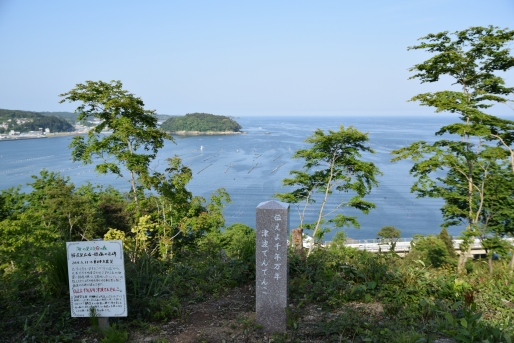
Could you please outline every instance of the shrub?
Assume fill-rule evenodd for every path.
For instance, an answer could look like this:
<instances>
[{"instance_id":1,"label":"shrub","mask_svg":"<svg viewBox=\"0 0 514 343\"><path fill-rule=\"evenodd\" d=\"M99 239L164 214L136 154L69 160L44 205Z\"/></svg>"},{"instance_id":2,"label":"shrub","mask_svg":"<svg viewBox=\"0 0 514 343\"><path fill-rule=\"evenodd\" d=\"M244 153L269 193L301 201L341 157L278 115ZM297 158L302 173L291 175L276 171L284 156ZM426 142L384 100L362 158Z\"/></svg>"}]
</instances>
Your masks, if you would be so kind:
<instances>
[{"instance_id":1,"label":"shrub","mask_svg":"<svg viewBox=\"0 0 514 343\"><path fill-rule=\"evenodd\" d=\"M457 256L455 250L453 242L453 237L449 235L449 234L446 227L443 227L441 231L438 235L437 237L443 241L447 249L449 257L454 258Z\"/></svg>"},{"instance_id":2,"label":"shrub","mask_svg":"<svg viewBox=\"0 0 514 343\"><path fill-rule=\"evenodd\" d=\"M451 264L453 263L452 259L451 259L446 245L444 241L436 236L426 236L428 237L421 238L417 240L413 243L413 247L411 252L407 256L407 260L413 261L414 260L421 260L427 265L437 268L441 266L446 263Z\"/></svg>"},{"instance_id":3,"label":"shrub","mask_svg":"<svg viewBox=\"0 0 514 343\"><path fill-rule=\"evenodd\" d=\"M67 253L65 245L63 241L54 251L50 253L48 259L47 280L50 291L58 297L69 292L69 283Z\"/></svg>"},{"instance_id":4,"label":"shrub","mask_svg":"<svg viewBox=\"0 0 514 343\"><path fill-rule=\"evenodd\" d=\"M255 261L256 239L256 233L254 229L243 224L237 223L226 228L221 237L222 246L228 257L239 259L243 261Z\"/></svg>"}]
</instances>

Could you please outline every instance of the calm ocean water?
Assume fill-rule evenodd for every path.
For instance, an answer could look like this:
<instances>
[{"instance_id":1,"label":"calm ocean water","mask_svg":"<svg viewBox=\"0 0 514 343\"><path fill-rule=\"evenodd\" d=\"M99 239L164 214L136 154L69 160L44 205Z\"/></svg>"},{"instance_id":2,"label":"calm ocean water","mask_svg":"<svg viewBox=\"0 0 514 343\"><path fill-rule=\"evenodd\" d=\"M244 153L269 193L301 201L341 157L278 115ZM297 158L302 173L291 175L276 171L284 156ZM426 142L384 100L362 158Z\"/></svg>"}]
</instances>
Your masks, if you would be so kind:
<instances>
[{"instance_id":1,"label":"calm ocean water","mask_svg":"<svg viewBox=\"0 0 514 343\"><path fill-rule=\"evenodd\" d=\"M364 132L369 132L371 146L376 150L376 154L368 154L363 157L373 161L384 174L379 180L380 185L366 198L376 204L377 208L366 215L347 209L342 210L346 214L357 215L361 225L360 229L346 229L349 237L356 239L373 239L382 226L393 225L402 231L402 237L410 237L414 234L434 234L440 232L442 200L418 198L409 192L414 179L407 173L412 165L410 161L391 163L390 151L419 140L435 141L434 133L442 126L455 121L449 117L432 117L295 117L243 117L236 119L248 133L244 135L175 137L176 144L168 142L160 152L153 166L158 170L164 170L166 158L179 154L184 164L192 168L194 175L189 187L193 194L208 197L216 188L225 187L232 199L232 203L227 206L224 213L228 225L239 222L255 227L255 208L260 202L271 200L274 193L287 191L281 185L281 180L288 176L289 170L301 168L303 162L290 158L295 150L308 147L303 141L317 128L336 131L340 125L353 126ZM32 181L31 175L37 175L43 167L69 177L77 186L88 182L95 184L110 184L124 192L130 188L125 180L109 176L99 176L94 171L94 167L71 162L69 146L72 137L54 138L0 142L0 190L23 184L23 191L31 191L26 184ZM291 204L291 228L298 224L299 218L296 205ZM333 193L329 205L334 206L345 194ZM453 227L449 229L451 235L457 236L462 228ZM313 207L307 216L312 220L316 215Z\"/></svg>"}]
</instances>

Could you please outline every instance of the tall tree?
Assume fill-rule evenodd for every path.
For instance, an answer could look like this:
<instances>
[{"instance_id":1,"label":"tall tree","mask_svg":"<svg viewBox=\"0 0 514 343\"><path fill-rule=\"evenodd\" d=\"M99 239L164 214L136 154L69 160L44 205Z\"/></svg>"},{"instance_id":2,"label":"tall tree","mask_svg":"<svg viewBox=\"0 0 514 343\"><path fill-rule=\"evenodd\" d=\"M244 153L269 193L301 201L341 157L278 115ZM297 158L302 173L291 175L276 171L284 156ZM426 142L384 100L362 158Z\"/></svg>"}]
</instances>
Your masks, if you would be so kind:
<instances>
[{"instance_id":1,"label":"tall tree","mask_svg":"<svg viewBox=\"0 0 514 343\"><path fill-rule=\"evenodd\" d=\"M76 110L79 122L94 118L100 120L100 124L90 130L86 140L81 136L74 137L70 147L72 151L72 159L87 164L93 163L95 157L103 161L96 166L96 171L100 173L110 173L123 177L122 169L120 165L126 168L129 174L127 179L130 183L134 201L138 204L138 188L142 185L137 181L147 182L150 177L149 168L159 149L163 147L165 139L173 139L157 127L157 119L153 110L145 110L143 100L123 89L121 81L112 81L108 83L101 81L87 81L83 84L77 84L75 88L66 93L59 95L64 98L59 102L82 102ZM111 130L110 134L102 135L103 130ZM114 157L115 161L109 159Z\"/></svg>"},{"instance_id":2,"label":"tall tree","mask_svg":"<svg viewBox=\"0 0 514 343\"><path fill-rule=\"evenodd\" d=\"M413 97L410 101L419 101L421 105L434 107L436 112L446 112L459 114L460 122L442 127L435 135L451 134L461 136L459 141L441 140L434 143L418 142L392 152L396 156L393 161L409 158L416 162L410 172L419 178L412 189L420 196L439 197L445 199L446 203L442 210L446 220L445 225L454 224L454 219L465 216L467 225L465 230L459 269L463 268L470 242L479 232L478 228L488 196L486 185L491 180L492 172L498 170L493 166L500 160L504 160L508 155L505 150L487 146L484 142L495 137L504 137L511 144L510 136L503 135L505 126L514 123L497 118L483 111L497 103L507 104L512 101L509 97L514 91L514 87L506 87L503 78L497 73L506 71L514 66L514 57L510 56L507 44L514 39L514 31L490 27L472 27L468 29L451 33L447 31L422 37L421 44L407 48L411 50L423 49L435 56L409 69L416 73L410 79L419 79L422 83L439 81L443 75L452 78L460 90L449 90L419 94ZM437 172L447 172L447 177L432 177Z\"/></svg>"},{"instance_id":3,"label":"tall tree","mask_svg":"<svg viewBox=\"0 0 514 343\"><path fill-rule=\"evenodd\" d=\"M300 225L313 230L313 237L317 239L322 238L324 233L334 228L348 227L353 226L358 228L359 224L356 216L348 216L338 212L343 207L349 207L357 209L366 214L376 206L372 203L363 199L364 196L370 193L373 187L378 185L376 178L382 172L371 162L361 160L362 152L375 153L367 144L369 136L352 127L345 128L341 125L338 131L329 130L327 134L318 128L312 136L308 137L305 141L313 146L308 149L302 149L295 152L293 158L305 160L303 170L294 170L290 172L291 178L287 178L282 181L284 186L290 186L295 188L293 191L274 195L281 200L292 203L304 203L303 209L299 211L301 221ZM308 224L303 224L305 212L308 206L316 201L315 194L322 193L316 221ZM340 199L335 207L327 211L327 202L329 197L334 191L352 194L349 199ZM313 245L311 245L308 254L312 253Z\"/></svg>"}]
</instances>

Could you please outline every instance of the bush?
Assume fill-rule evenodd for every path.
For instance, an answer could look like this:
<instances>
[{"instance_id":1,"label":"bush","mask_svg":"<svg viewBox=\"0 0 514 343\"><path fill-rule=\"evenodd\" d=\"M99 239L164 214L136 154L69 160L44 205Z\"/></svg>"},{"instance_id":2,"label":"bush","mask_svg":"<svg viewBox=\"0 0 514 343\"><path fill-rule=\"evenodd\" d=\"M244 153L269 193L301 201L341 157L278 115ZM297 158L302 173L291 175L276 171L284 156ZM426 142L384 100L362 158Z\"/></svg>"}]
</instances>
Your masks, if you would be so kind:
<instances>
[{"instance_id":1,"label":"bush","mask_svg":"<svg viewBox=\"0 0 514 343\"><path fill-rule=\"evenodd\" d=\"M453 238L448 232L446 227L443 227L441 231L438 235L437 237L443 241L447 249L449 257L454 258L457 256L455 250L453 242Z\"/></svg>"},{"instance_id":2,"label":"bush","mask_svg":"<svg viewBox=\"0 0 514 343\"><path fill-rule=\"evenodd\" d=\"M63 242L52 252L50 254L48 258L47 281L49 288L50 292L58 297L65 294L67 295L69 291L69 281L67 259L67 253L65 243Z\"/></svg>"},{"instance_id":3,"label":"bush","mask_svg":"<svg viewBox=\"0 0 514 343\"><path fill-rule=\"evenodd\" d=\"M411 252L407 255L406 260L410 261L419 260L423 261L426 265L430 265L435 268L439 268L444 264L454 264L454 260L451 258L446 245L444 241L436 236L428 236L419 239L414 242Z\"/></svg>"},{"instance_id":4,"label":"bush","mask_svg":"<svg viewBox=\"0 0 514 343\"><path fill-rule=\"evenodd\" d=\"M255 261L256 241L256 233L254 229L243 224L237 223L226 228L221 238L222 246L228 257L237 259L248 262Z\"/></svg>"}]
</instances>

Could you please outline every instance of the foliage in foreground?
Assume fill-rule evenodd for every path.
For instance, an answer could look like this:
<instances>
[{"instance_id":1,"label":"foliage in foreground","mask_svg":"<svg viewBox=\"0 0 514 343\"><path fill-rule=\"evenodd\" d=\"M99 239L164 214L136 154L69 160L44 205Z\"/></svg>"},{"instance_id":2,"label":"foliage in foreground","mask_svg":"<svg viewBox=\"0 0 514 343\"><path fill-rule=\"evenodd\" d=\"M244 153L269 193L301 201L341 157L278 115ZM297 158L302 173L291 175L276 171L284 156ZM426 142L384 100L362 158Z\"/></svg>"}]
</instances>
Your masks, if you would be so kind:
<instances>
[{"instance_id":1,"label":"foliage in foreground","mask_svg":"<svg viewBox=\"0 0 514 343\"><path fill-rule=\"evenodd\" d=\"M448 90L418 94L410 101L418 101L420 105L433 107L436 112L445 112L459 115L459 122L441 127L435 134L446 137L431 144L423 141L416 142L391 152L395 156L392 160L411 159L415 163L409 172L417 179L411 189L420 197L442 198L445 202L441 209L445 226L464 224L467 228L463 233L461 249L469 252L474 238L480 239L491 260L494 251L505 250L500 238L514 233L513 223L514 155L511 146L514 141L514 122L490 115L484 111L496 104L508 104L513 101L510 97L514 92L514 87L506 86L503 73L514 67L514 57L510 53L509 46L514 39L514 30L502 29L493 26L483 27L473 27L451 33L445 31L420 38L421 43L408 50L423 50L434 55L429 59L410 68L415 73L410 79L417 79L422 83L438 82L442 77L449 77L461 90ZM463 271L467 254L462 254L457 268Z\"/></svg>"},{"instance_id":2,"label":"foliage in foreground","mask_svg":"<svg viewBox=\"0 0 514 343\"><path fill-rule=\"evenodd\" d=\"M145 253L138 255L134 262L127 258L125 267L128 305L130 310L128 318L110 319L125 329L131 322L160 322L176 318L182 318L185 314L185 307L189 304L203 301L212 296L222 294L231 288L248 283L255 276L255 260L251 257L255 244L255 235L242 238L251 229L243 225L238 225L222 233L210 234L199 239L197 249L184 249L172 259L162 260ZM43 342L48 341L71 342L83 335L90 333L91 328L83 318L71 318L69 301L67 263L64 243L54 246L55 252L47 257L46 268L26 274L14 273L4 273L0 281L0 331L4 333L0 338L0 342Z\"/></svg>"},{"instance_id":3,"label":"foliage in foreground","mask_svg":"<svg viewBox=\"0 0 514 343\"><path fill-rule=\"evenodd\" d=\"M467 274L456 274L454 264L442 263L438 269L416 258L415 252L410 258L401 258L391 252L375 254L335 244L326 248L317 248L307 259L291 251L289 257L290 279L289 285L290 311L289 328L286 334L275 334L276 341L373 342L431 342L436 338L450 337L459 342L507 342L514 333L512 327L514 296L514 281L505 260L495 261L494 275L489 276L487 264L479 260L470 263ZM230 288L254 283L255 263L254 257L255 237L249 234L254 230L238 223L222 233L207 234L197 240L196 249L184 249L171 259L163 260L149 254L141 254L133 261L126 259L127 288L129 305L129 317L110 320L117 325L111 335L118 338L141 327L141 323L158 323L173 320L187 320L187 306L230 292ZM66 260L62 244L57 252L48 258L48 267L25 275L4 274L0 280L0 330L4 333L0 342L73 342L84 336L98 335L84 318L70 318L69 297L65 273ZM447 247L442 240L436 247L430 244L420 248L420 252L436 252ZM317 309L319 320L314 324L305 319L304 313L313 308Z\"/></svg>"}]
</instances>

